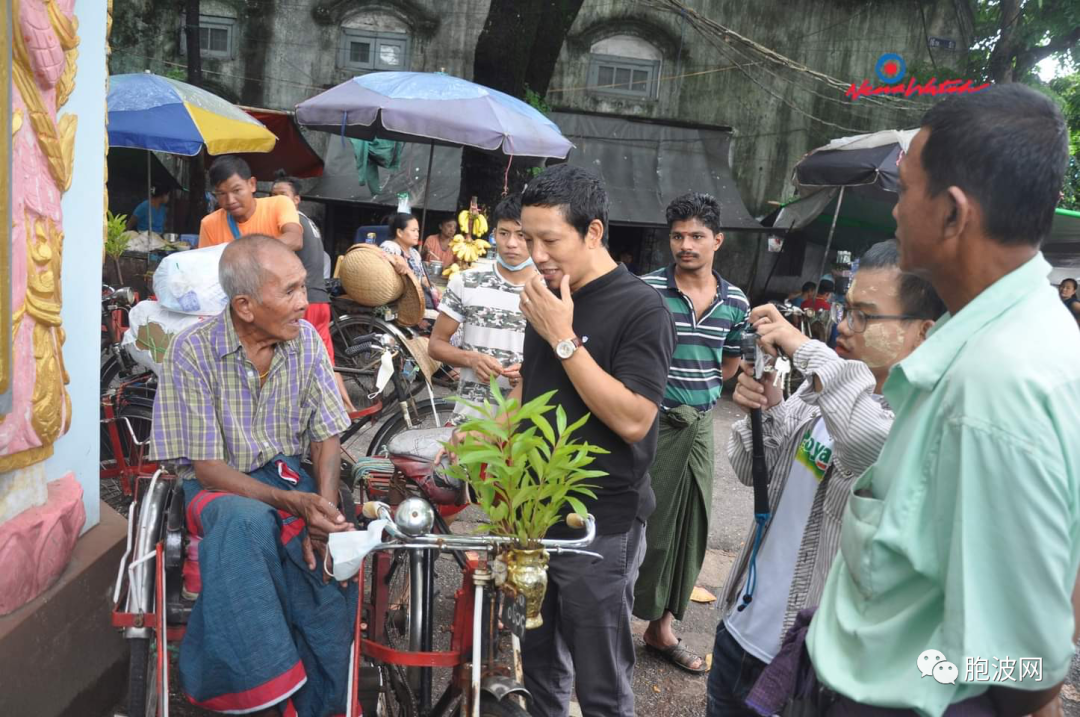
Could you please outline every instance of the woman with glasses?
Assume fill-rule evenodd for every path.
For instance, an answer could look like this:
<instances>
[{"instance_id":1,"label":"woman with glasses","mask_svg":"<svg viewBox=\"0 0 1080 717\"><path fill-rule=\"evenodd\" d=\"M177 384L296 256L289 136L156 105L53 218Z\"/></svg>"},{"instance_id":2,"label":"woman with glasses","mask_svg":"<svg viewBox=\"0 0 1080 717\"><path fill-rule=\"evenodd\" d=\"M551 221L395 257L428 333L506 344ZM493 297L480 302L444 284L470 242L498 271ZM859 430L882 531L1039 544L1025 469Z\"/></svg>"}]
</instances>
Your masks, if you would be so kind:
<instances>
[{"instance_id":1,"label":"woman with glasses","mask_svg":"<svg viewBox=\"0 0 1080 717\"><path fill-rule=\"evenodd\" d=\"M754 580L748 580L750 557L754 548L756 526L749 515L750 533L725 585L722 609L725 617L718 625L708 688L708 716L757 714L743 703L764 667L777 655L783 636L801 609L817 605L840 540L840 521L852 482L875 461L891 428L894 414L879 394L891 367L917 348L946 308L927 281L900 271L897 243L893 240L873 245L862 258L847 293L845 311L839 320L836 351L803 335L770 304L752 309L750 317L765 352L775 354L778 347L807 378L797 392L785 401L769 372L759 381L754 380L752 368L744 365L733 398L743 410L761 409L767 465L771 466L769 500L772 517L757 548ZM726 451L740 481L751 486L752 436L748 417L735 424Z\"/></svg>"}]
</instances>

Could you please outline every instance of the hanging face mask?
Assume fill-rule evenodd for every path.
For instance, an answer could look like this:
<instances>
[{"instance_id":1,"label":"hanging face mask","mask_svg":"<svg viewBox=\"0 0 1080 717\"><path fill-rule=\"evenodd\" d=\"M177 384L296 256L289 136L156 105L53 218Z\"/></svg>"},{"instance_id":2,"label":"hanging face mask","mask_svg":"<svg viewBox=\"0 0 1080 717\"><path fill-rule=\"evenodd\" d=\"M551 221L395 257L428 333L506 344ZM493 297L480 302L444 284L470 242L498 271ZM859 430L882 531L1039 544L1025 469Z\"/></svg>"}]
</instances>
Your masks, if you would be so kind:
<instances>
[{"instance_id":1,"label":"hanging face mask","mask_svg":"<svg viewBox=\"0 0 1080 717\"><path fill-rule=\"evenodd\" d=\"M333 561L333 568L332 575L335 580L342 582L349 580L359 572L363 561L367 554L380 544L384 527L389 522L385 520L377 520L370 523L367 530L332 533L328 536L328 553ZM324 572L331 574L327 567L324 559Z\"/></svg>"},{"instance_id":2,"label":"hanging face mask","mask_svg":"<svg viewBox=\"0 0 1080 717\"><path fill-rule=\"evenodd\" d=\"M372 400L381 395L383 390L393 375L394 370L392 353L388 350L382 354L379 370L376 379L376 391L367 397Z\"/></svg>"},{"instance_id":3,"label":"hanging face mask","mask_svg":"<svg viewBox=\"0 0 1080 717\"><path fill-rule=\"evenodd\" d=\"M534 264L534 262L531 256L525 261L517 265L511 265L505 261L501 255L497 255L497 262L502 266L508 270L514 272L524 269Z\"/></svg>"}]
</instances>

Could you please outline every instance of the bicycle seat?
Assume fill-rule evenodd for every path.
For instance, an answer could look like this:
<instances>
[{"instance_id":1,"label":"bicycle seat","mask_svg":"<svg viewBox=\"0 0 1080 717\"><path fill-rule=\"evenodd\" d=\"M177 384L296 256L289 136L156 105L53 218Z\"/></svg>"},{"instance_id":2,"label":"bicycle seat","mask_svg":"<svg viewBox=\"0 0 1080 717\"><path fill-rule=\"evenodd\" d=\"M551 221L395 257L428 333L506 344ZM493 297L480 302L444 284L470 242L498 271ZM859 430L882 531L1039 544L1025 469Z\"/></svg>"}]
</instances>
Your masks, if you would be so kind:
<instances>
[{"instance_id":1,"label":"bicycle seat","mask_svg":"<svg viewBox=\"0 0 1080 717\"><path fill-rule=\"evenodd\" d=\"M454 428L434 428L432 429L417 429L403 431L392 438L387 445L387 452L393 456L428 462L433 462L436 455L442 448L442 443L450 441Z\"/></svg>"}]
</instances>

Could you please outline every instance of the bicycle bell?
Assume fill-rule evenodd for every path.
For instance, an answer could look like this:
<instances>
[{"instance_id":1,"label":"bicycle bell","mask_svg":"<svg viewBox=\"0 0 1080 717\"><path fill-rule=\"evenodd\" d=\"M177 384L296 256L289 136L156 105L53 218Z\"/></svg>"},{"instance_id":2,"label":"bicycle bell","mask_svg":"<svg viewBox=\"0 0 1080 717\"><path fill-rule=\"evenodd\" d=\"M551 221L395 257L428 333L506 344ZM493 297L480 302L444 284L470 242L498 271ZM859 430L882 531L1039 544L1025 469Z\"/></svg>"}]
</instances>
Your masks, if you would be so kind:
<instances>
[{"instance_id":1,"label":"bicycle bell","mask_svg":"<svg viewBox=\"0 0 1080 717\"><path fill-rule=\"evenodd\" d=\"M434 523L434 513L430 504L424 499L417 497L408 497L397 508L395 515L395 524L405 534L414 536L430 532Z\"/></svg>"}]
</instances>

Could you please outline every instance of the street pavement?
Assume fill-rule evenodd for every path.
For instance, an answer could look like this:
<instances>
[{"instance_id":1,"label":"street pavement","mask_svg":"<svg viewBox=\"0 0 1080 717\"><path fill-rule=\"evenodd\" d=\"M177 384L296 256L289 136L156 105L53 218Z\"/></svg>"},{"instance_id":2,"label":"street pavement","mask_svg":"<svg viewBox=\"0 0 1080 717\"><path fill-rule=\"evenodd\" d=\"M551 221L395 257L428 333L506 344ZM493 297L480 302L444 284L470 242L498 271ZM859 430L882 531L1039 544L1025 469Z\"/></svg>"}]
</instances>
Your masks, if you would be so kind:
<instances>
[{"instance_id":1,"label":"street pavement","mask_svg":"<svg viewBox=\"0 0 1080 717\"><path fill-rule=\"evenodd\" d=\"M707 556L697 584L719 597L728 572L745 538L752 519L752 490L737 481L726 457L726 446L731 427L743 414L727 397L729 393L725 390L725 397L714 409L715 478ZM645 653L641 637L647 623L635 619L633 623L637 657L634 679L636 714L662 717L702 716L705 712L706 676L692 675ZM691 603L684 620L675 624L675 630L690 650L703 656L710 654L715 630L720 614L712 605ZM452 596L461 576L448 559L439 562L438 577L440 611L449 619ZM1080 717L1080 659L1074 659L1071 673L1061 693L1067 717ZM179 695L174 681L171 713L177 717L203 717L211 714L187 705ZM474 507L464 512L453 527L455 533L468 531L483 521L479 511ZM366 446L370 433L366 432L355 439L358 446ZM580 714L574 704L570 714Z\"/></svg>"}]
</instances>

